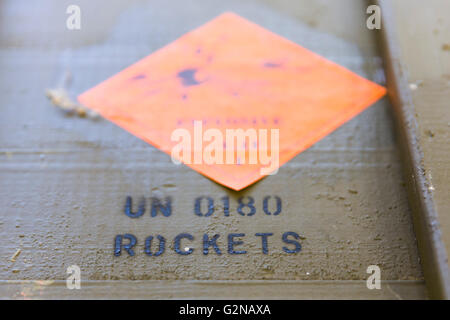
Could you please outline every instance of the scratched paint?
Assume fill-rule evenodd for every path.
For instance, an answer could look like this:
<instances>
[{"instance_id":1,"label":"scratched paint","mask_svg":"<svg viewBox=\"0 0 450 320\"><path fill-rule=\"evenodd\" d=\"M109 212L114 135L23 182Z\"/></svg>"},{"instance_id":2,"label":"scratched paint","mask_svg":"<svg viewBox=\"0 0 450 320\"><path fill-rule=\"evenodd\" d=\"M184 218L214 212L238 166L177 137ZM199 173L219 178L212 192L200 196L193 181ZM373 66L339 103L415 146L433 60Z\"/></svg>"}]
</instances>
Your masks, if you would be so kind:
<instances>
[{"instance_id":1,"label":"scratched paint","mask_svg":"<svg viewBox=\"0 0 450 320\"><path fill-rule=\"evenodd\" d=\"M202 82L197 81L195 77L196 77L197 69L184 69L177 74L177 77L180 78L182 84L187 87L192 86L198 85Z\"/></svg>"}]
</instances>

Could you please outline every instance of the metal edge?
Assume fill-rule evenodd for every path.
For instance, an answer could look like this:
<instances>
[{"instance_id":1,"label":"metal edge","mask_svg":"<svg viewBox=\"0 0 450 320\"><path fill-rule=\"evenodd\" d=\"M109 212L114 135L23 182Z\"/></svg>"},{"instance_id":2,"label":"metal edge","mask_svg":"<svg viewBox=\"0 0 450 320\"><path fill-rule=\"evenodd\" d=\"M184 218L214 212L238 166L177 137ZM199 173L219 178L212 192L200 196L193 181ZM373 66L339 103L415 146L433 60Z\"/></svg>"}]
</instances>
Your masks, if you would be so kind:
<instances>
[{"instance_id":1,"label":"metal edge","mask_svg":"<svg viewBox=\"0 0 450 320\"><path fill-rule=\"evenodd\" d=\"M399 139L409 201L413 216L413 222L418 244L420 256L429 298L434 299L450 299L450 282L447 255L444 243L442 242L440 226L432 195L428 188L423 166L423 155L418 138L418 124L414 114L414 106L408 85L407 76L401 61L400 49L397 45L393 10L390 1L384 0L375 0L381 9L382 24L381 33L381 46L383 51L387 82L388 94L393 106L396 123L396 129Z\"/></svg>"}]
</instances>

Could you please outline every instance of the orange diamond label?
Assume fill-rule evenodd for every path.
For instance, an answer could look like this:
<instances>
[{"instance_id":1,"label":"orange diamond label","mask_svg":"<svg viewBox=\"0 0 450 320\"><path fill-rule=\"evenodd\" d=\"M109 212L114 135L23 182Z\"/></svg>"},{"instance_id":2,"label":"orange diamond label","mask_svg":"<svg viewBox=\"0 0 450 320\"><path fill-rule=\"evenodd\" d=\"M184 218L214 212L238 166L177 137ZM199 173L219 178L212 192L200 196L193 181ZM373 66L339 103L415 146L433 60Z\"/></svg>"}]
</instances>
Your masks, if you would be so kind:
<instances>
[{"instance_id":1,"label":"orange diamond label","mask_svg":"<svg viewBox=\"0 0 450 320\"><path fill-rule=\"evenodd\" d=\"M240 190L269 174L277 171L278 167L315 143L362 111L385 94L384 88L300 46L232 13L225 13L152 54L77 97L80 102L121 127L172 156L173 160L180 160L195 170L217 182L235 190Z\"/></svg>"}]
</instances>

